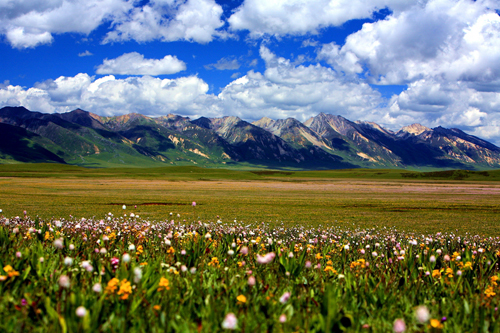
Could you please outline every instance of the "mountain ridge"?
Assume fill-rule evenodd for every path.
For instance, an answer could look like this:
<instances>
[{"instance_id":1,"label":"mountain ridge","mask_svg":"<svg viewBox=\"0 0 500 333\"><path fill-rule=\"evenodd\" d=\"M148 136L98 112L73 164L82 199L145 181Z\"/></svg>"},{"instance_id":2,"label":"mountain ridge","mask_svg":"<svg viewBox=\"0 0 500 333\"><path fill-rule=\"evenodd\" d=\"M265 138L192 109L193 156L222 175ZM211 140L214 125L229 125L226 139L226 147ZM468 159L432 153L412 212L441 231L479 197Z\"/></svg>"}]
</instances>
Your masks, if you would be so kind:
<instances>
[{"instance_id":1,"label":"mountain ridge","mask_svg":"<svg viewBox=\"0 0 500 333\"><path fill-rule=\"evenodd\" d=\"M0 109L0 123L11 135L12 146L18 147L16 152L5 145L0 145L0 163L29 162L54 162L96 167L117 166L156 166L160 164L183 165L197 165L211 167L247 165L252 166L278 168L323 169L355 168L460 169L478 170L500 168L500 148L485 140L468 134L458 129L447 129L440 126L432 129L419 124L408 125L396 132L386 129L375 122L353 121L341 116L323 113L310 118L303 123L293 118L275 120L265 117L251 123L234 116L214 118L201 117L193 120L187 117L171 114L155 118L136 113L110 117L102 116L79 109L59 114L47 114L31 111L23 107L5 107Z\"/></svg>"}]
</instances>

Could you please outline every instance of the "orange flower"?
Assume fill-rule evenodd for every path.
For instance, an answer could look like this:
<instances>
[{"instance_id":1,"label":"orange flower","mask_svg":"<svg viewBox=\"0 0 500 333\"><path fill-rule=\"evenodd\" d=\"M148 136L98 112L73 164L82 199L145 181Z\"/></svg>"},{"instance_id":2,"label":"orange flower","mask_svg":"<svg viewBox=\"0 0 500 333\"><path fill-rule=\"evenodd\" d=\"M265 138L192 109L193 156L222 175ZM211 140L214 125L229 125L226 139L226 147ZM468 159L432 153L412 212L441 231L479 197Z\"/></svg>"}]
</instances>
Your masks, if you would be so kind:
<instances>
[{"instance_id":1,"label":"orange flower","mask_svg":"<svg viewBox=\"0 0 500 333\"><path fill-rule=\"evenodd\" d=\"M441 271L437 269L435 269L434 271L433 269L432 276L434 278L441 278Z\"/></svg>"},{"instance_id":2,"label":"orange flower","mask_svg":"<svg viewBox=\"0 0 500 333\"><path fill-rule=\"evenodd\" d=\"M485 293L486 297L491 297L496 295L497 294L493 291L493 287L491 286L490 286L485 290L484 295Z\"/></svg>"},{"instance_id":3,"label":"orange flower","mask_svg":"<svg viewBox=\"0 0 500 333\"><path fill-rule=\"evenodd\" d=\"M161 277L157 291L168 290L170 289L169 284L169 280L163 277Z\"/></svg>"},{"instance_id":4,"label":"orange flower","mask_svg":"<svg viewBox=\"0 0 500 333\"><path fill-rule=\"evenodd\" d=\"M333 268L332 266L326 266L324 270L326 272L330 272L335 274L336 273L338 272L334 269Z\"/></svg>"},{"instance_id":5,"label":"orange flower","mask_svg":"<svg viewBox=\"0 0 500 333\"><path fill-rule=\"evenodd\" d=\"M115 292L118 287L119 281L117 278L112 278L108 283L106 288L105 289L105 293L111 293L111 294Z\"/></svg>"},{"instance_id":6,"label":"orange flower","mask_svg":"<svg viewBox=\"0 0 500 333\"><path fill-rule=\"evenodd\" d=\"M120 288L118 292L117 291L117 295L121 295L120 299L124 300L129 298L128 297L132 292L131 284L130 283L127 279L123 279L120 283Z\"/></svg>"},{"instance_id":7,"label":"orange flower","mask_svg":"<svg viewBox=\"0 0 500 333\"><path fill-rule=\"evenodd\" d=\"M7 274L9 278L10 277L19 276L20 275L19 272L15 271L12 267L13 266L7 265L5 267L4 265L4 270Z\"/></svg>"},{"instance_id":8,"label":"orange flower","mask_svg":"<svg viewBox=\"0 0 500 333\"><path fill-rule=\"evenodd\" d=\"M170 247L167 251L168 254L174 254L175 253L175 249L172 247Z\"/></svg>"},{"instance_id":9,"label":"orange flower","mask_svg":"<svg viewBox=\"0 0 500 333\"><path fill-rule=\"evenodd\" d=\"M497 282L495 282L499 280L499 277L495 275L493 276L491 276L490 279L492 286L497 286Z\"/></svg>"},{"instance_id":10,"label":"orange flower","mask_svg":"<svg viewBox=\"0 0 500 333\"><path fill-rule=\"evenodd\" d=\"M443 328L442 322L441 324L440 320L436 319L431 319L430 322L431 327L441 329Z\"/></svg>"}]
</instances>

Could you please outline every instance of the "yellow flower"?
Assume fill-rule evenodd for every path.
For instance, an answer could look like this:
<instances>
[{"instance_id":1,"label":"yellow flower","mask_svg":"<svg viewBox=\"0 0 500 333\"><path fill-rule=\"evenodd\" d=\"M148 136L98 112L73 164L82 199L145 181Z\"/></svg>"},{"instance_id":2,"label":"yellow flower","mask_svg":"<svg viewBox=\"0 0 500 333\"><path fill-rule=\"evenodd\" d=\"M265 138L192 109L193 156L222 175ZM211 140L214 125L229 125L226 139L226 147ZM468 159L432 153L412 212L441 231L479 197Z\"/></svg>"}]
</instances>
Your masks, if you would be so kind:
<instances>
[{"instance_id":1,"label":"yellow flower","mask_svg":"<svg viewBox=\"0 0 500 333\"><path fill-rule=\"evenodd\" d=\"M243 267L244 266L243 263L244 262L238 261L237 263L238 267Z\"/></svg>"},{"instance_id":2,"label":"yellow flower","mask_svg":"<svg viewBox=\"0 0 500 333\"><path fill-rule=\"evenodd\" d=\"M447 268L445 272L445 274L449 277L447 278L452 278L454 276L453 273L453 269L449 268Z\"/></svg>"},{"instance_id":3,"label":"yellow flower","mask_svg":"<svg viewBox=\"0 0 500 333\"><path fill-rule=\"evenodd\" d=\"M327 265L332 266L333 264L334 263L330 260L328 260L326 264Z\"/></svg>"},{"instance_id":4,"label":"yellow flower","mask_svg":"<svg viewBox=\"0 0 500 333\"><path fill-rule=\"evenodd\" d=\"M319 260L323 258L321 254L319 253L316 254L316 259Z\"/></svg>"},{"instance_id":5,"label":"yellow flower","mask_svg":"<svg viewBox=\"0 0 500 333\"><path fill-rule=\"evenodd\" d=\"M437 269L435 269L434 271L433 269L432 276L434 278L441 278L441 271Z\"/></svg>"},{"instance_id":6,"label":"yellow flower","mask_svg":"<svg viewBox=\"0 0 500 333\"><path fill-rule=\"evenodd\" d=\"M19 272L15 271L12 267L13 266L7 265L4 267L4 271L7 273L8 277L18 276L20 275Z\"/></svg>"},{"instance_id":7,"label":"yellow flower","mask_svg":"<svg viewBox=\"0 0 500 333\"><path fill-rule=\"evenodd\" d=\"M210 260L212 261L207 264L210 266L214 266L214 267L219 265L219 262L217 257L214 257Z\"/></svg>"},{"instance_id":8,"label":"yellow flower","mask_svg":"<svg viewBox=\"0 0 500 333\"><path fill-rule=\"evenodd\" d=\"M244 295L239 295L237 298L238 304L242 304L246 303L247 299Z\"/></svg>"},{"instance_id":9,"label":"yellow flower","mask_svg":"<svg viewBox=\"0 0 500 333\"><path fill-rule=\"evenodd\" d=\"M139 245L137 248L136 255L140 255L142 254L144 250L142 245Z\"/></svg>"},{"instance_id":10,"label":"yellow flower","mask_svg":"<svg viewBox=\"0 0 500 333\"><path fill-rule=\"evenodd\" d=\"M7 276L1 275L0 276L0 281L5 281L7 278Z\"/></svg>"},{"instance_id":11,"label":"yellow flower","mask_svg":"<svg viewBox=\"0 0 500 333\"><path fill-rule=\"evenodd\" d=\"M143 266L148 265L148 263L147 262L143 262L138 265Z\"/></svg>"},{"instance_id":12,"label":"yellow flower","mask_svg":"<svg viewBox=\"0 0 500 333\"><path fill-rule=\"evenodd\" d=\"M471 269L472 271L472 264L469 260L469 262L466 262L465 266L464 264L464 269Z\"/></svg>"},{"instance_id":13,"label":"yellow flower","mask_svg":"<svg viewBox=\"0 0 500 333\"><path fill-rule=\"evenodd\" d=\"M105 293L114 293L118 287L119 281L117 278L112 278L108 283L106 288L105 289Z\"/></svg>"},{"instance_id":14,"label":"yellow flower","mask_svg":"<svg viewBox=\"0 0 500 333\"><path fill-rule=\"evenodd\" d=\"M128 298L128 297L132 292L132 288L130 282L126 280L128 279L123 279L120 283L120 288L118 292L117 291L117 295L121 295L120 299L124 300Z\"/></svg>"},{"instance_id":15,"label":"yellow flower","mask_svg":"<svg viewBox=\"0 0 500 333\"><path fill-rule=\"evenodd\" d=\"M491 286L490 286L485 290L484 295L485 293L486 297L491 297L496 295L497 294L493 291L493 287Z\"/></svg>"},{"instance_id":16,"label":"yellow flower","mask_svg":"<svg viewBox=\"0 0 500 333\"><path fill-rule=\"evenodd\" d=\"M441 324L440 320L436 319L431 319L430 322L431 327L441 329L443 328L442 322Z\"/></svg>"},{"instance_id":17,"label":"yellow flower","mask_svg":"<svg viewBox=\"0 0 500 333\"><path fill-rule=\"evenodd\" d=\"M497 282L495 282L499 280L499 277L495 275L493 276L491 276L490 279L491 283L493 286L497 286Z\"/></svg>"},{"instance_id":18,"label":"yellow flower","mask_svg":"<svg viewBox=\"0 0 500 333\"><path fill-rule=\"evenodd\" d=\"M170 289L169 284L169 280L163 277L161 277L157 291L168 290Z\"/></svg>"},{"instance_id":19,"label":"yellow flower","mask_svg":"<svg viewBox=\"0 0 500 333\"><path fill-rule=\"evenodd\" d=\"M170 247L167 251L168 254L174 254L175 253L175 249L172 247Z\"/></svg>"},{"instance_id":20,"label":"yellow flower","mask_svg":"<svg viewBox=\"0 0 500 333\"><path fill-rule=\"evenodd\" d=\"M338 272L334 269L333 268L332 266L326 266L324 270L326 272L331 272L335 274Z\"/></svg>"}]
</instances>

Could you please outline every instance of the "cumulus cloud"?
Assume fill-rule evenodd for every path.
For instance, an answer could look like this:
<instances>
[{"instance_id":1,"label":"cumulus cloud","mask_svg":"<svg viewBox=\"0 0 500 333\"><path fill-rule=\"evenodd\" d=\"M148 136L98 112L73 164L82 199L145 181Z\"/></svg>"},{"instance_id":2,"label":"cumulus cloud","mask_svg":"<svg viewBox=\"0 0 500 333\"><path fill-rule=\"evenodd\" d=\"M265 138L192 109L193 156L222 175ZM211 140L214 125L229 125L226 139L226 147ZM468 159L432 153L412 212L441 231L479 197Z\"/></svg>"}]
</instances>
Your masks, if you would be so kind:
<instances>
[{"instance_id":1,"label":"cumulus cloud","mask_svg":"<svg viewBox=\"0 0 500 333\"><path fill-rule=\"evenodd\" d=\"M340 26L348 20L370 18L374 12L388 7L396 13L418 2L417 0L339 0L335 1L329 0L281 0L277 1L261 0L246 0L228 20L233 30L248 30L251 37L257 38L266 35L280 36L293 35L303 35L311 33L317 33L320 29L331 26Z\"/></svg>"},{"instance_id":2,"label":"cumulus cloud","mask_svg":"<svg viewBox=\"0 0 500 333\"><path fill-rule=\"evenodd\" d=\"M266 62L266 69L264 73L250 71L244 76L232 82L218 95L221 109L226 113L230 112L246 119L258 119L264 116L279 118L293 117L300 120L304 120L321 112L340 114L350 118L356 118L374 110L381 101L381 96L366 83L348 81L331 69L319 65L299 66L294 65L290 60L276 56L266 46L261 46L260 51L261 58Z\"/></svg>"},{"instance_id":3,"label":"cumulus cloud","mask_svg":"<svg viewBox=\"0 0 500 333\"><path fill-rule=\"evenodd\" d=\"M145 59L144 56L136 52L131 52L114 59L105 59L101 65L99 65L96 71L97 74L108 74L131 75L149 75L154 76L177 73L186 69L186 64L175 56L167 55L161 59Z\"/></svg>"},{"instance_id":4,"label":"cumulus cloud","mask_svg":"<svg viewBox=\"0 0 500 333\"><path fill-rule=\"evenodd\" d=\"M152 0L143 5L136 1L127 0L34 0L32 1L0 1L0 34L5 35L7 40L14 48L28 48L53 42L53 34L73 32L87 35L106 22L111 23L111 30L104 39L104 43L129 40L144 42L154 40L169 41L184 40L205 43L210 42L216 36L223 38L230 36L227 32L217 30L225 24L220 18L223 12L222 8L212 0Z\"/></svg>"},{"instance_id":5,"label":"cumulus cloud","mask_svg":"<svg viewBox=\"0 0 500 333\"><path fill-rule=\"evenodd\" d=\"M224 39L228 34L217 30L225 24L220 18L223 12L223 8L213 0L180 0L176 1L168 0L158 0L156 1L151 1L144 6L135 8L128 13L114 20L115 25L114 30L108 33L104 41L106 43L118 41L135 40L141 42L156 40L167 41L187 40L202 43L207 43L213 40L214 36L218 36Z\"/></svg>"},{"instance_id":6,"label":"cumulus cloud","mask_svg":"<svg viewBox=\"0 0 500 333\"><path fill-rule=\"evenodd\" d=\"M52 0L46 1L37 0L33 1L0 1L0 33L5 35L8 41L13 47L20 48L34 47L43 44L51 43L53 39L52 34L57 33L74 32L88 34L95 29L105 21L112 20L133 8L133 2L126 0L79 0L75 1L65 0Z\"/></svg>"},{"instance_id":7,"label":"cumulus cloud","mask_svg":"<svg viewBox=\"0 0 500 333\"><path fill-rule=\"evenodd\" d=\"M0 87L0 106L11 105L23 105L33 110L48 112L65 112L79 107L96 113L109 115L118 113L139 112L147 114L158 114L175 113L185 115L198 115L211 116L236 115L248 120L255 120L263 116L276 118L293 117L303 120L320 112L339 114L355 120L374 110L382 102L380 94L365 83L349 81L331 69L318 65L294 65L290 60L278 57L263 45L260 50L260 55L266 65L264 73L252 71L233 81L217 95L207 94L208 84L196 76L182 77L170 80L147 76L118 79L111 74L97 79L84 73L71 77L62 76L54 80L47 80L27 89L9 84Z\"/></svg>"},{"instance_id":8,"label":"cumulus cloud","mask_svg":"<svg viewBox=\"0 0 500 333\"><path fill-rule=\"evenodd\" d=\"M447 82L423 79L412 83L401 94L393 96L390 101L381 122L390 128L396 130L410 123L420 123L428 127L458 127L480 137L494 140L500 143L500 132L492 127L500 125L500 115L498 111L500 107L500 93L488 91L478 91L469 87L466 82Z\"/></svg>"},{"instance_id":9,"label":"cumulus cloud","mask_svg":"<svg viewBox=\"0 0 500 333\"><path fill-rule=\"evenodd\" d=\"M54 80L49 80L38 84L34 87L28 89L18 86L10 85L0 88L0 106L13 105L23 105L29 109L49 113L70 111L77 108L81 108L102 115L111 115L137 112L152 115L160 115L175 112L183 114L193 114L191 105L195 104L198 97L203 97L208 90L208 85L202 80L195 76L183 77L171 80L155 78L150 76L138 77L129 77L125 79L117 79L111 75L97 79L87 74L81 73L73 77L60 77Z\"/></svg>"},{"instance_id":10,"label":"cumulus cloud","mask_svg":"<svg viewBox=\"0 0 500 333\"><path fill-rule=\"evenodd\" d=\"M319 58L326 61L336 69L349 73L362 73L367 68L372 82L382 84L405 84L422 79L440 77L448 81L458 81L481 82L485 88L489 83L494 83L497 88L500 77L500 18L493 8L500 8L498 2L462 0L432 0L415 5L409 10L391 15L384 20L364 24L361 30L348 36L345 44L341 47L333 43L325 45L318 54Z\"/></svg>"}]
</instances>

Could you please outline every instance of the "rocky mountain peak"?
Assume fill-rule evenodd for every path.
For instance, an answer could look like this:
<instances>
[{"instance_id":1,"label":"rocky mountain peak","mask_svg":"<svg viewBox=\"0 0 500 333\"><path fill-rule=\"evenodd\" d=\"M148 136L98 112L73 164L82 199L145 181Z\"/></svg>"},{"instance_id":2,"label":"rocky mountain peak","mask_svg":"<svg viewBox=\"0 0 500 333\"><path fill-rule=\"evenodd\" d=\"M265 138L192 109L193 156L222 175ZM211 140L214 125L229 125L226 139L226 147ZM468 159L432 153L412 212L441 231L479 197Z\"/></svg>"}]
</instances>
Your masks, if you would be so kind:
<instances>
[{"instance_id":1,"label":"rocky mountain peak","mask_svg":"<svg viewBox=\"0 0 500 333\"><path fill-rule=\"evenodd\" d=\"M398 133L398 134L401 133L401 134L406 133L414 135L419 135L427 131L431 131L431 129L420 124L416 123L411 125L403 127Z\"/></svg>"}]
</instances>

